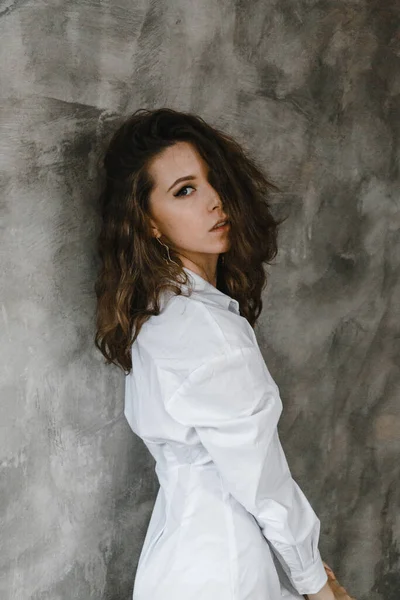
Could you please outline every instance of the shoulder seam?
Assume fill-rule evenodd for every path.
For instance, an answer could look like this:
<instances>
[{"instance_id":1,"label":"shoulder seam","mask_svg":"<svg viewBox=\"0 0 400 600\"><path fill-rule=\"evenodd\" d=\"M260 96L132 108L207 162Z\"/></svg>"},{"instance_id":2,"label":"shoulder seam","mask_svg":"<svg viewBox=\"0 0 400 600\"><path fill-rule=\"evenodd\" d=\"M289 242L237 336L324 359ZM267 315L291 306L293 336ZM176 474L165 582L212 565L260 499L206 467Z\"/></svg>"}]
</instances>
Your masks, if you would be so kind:
<instances>
[{"instance_id":1,"label":"shoulder seam","mask_svg":"<svg viewBox=\"0 0 400 600\"><path fill-rule=\"evenodd\" d=\"M170 397L170 398L165 401L166 408L174 399L186 382L197 372L221 358L221 354L218 354L211 357L206 361L203 362L189 373ZM233 347L229 346L229 350L230 350L234 353L240 352L244 350L252 350L256 349L254 345L249 346L243 346Z\"/></svg>"}]
</instances>

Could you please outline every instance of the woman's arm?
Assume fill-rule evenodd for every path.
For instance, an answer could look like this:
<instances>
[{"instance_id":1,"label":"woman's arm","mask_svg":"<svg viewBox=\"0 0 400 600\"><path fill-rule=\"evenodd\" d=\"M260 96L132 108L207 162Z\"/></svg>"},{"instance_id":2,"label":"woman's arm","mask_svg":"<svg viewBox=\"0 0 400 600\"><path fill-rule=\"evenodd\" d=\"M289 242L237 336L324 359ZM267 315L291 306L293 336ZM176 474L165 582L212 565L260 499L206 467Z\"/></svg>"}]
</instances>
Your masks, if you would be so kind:
<instances>
[{"instance_id":1,"label":"woman's arm","mask_svg":"<svg viewBox=\"0 0 400 600\"><path fill-rule=\"evenodd\" d=\"M334 594L332 590L327 582L318 593L314 594L307 594L306 593L305 598L309 600L335 600L335 598Z\"/></svg>"},{"instance_id":2,"label":"woman's arm","mask_svg":"<svg viewBox=\"0 0 400 600\"><path fill-rule=\"evenodd\" d=\"M165 403L166 409L175 420L187 426L195 428L202 443L216 464L226 488L256 519L264 535L296 590L301 594L325 594L324 587L327 577L318 548L320 521L296 481L292 478L278 434L277 426L282 410L282 404L277 387L268 370L258 346L226 348L223 354L206 360L205 364L193 371ZM312 600L325 600L325 596L315 595Z\"/></svg>"}]
</instances>

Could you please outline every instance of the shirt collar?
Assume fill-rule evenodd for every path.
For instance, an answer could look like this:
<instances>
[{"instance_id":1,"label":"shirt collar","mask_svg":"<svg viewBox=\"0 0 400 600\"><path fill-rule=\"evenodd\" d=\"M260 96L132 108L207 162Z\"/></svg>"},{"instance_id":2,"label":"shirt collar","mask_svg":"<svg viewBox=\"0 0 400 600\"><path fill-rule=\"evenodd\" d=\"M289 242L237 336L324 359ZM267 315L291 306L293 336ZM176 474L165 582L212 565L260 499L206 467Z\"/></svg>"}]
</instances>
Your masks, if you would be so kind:
<instances>
[{"instance_id":1,"label":"shirt collar","mask_svg":"<svg viewBox=\"0 0 400 600\"><path fill-rule=\"evenodd\" d=\"M239 302L235 299L224 293L198 274L185 266L183 268L188 274L192 284L193 289L197 292L202 292L205 294L218 304L227 309L240 315L240 311ZM183 287L188 287L182 284Z\"/></svg>"}]
</instances>

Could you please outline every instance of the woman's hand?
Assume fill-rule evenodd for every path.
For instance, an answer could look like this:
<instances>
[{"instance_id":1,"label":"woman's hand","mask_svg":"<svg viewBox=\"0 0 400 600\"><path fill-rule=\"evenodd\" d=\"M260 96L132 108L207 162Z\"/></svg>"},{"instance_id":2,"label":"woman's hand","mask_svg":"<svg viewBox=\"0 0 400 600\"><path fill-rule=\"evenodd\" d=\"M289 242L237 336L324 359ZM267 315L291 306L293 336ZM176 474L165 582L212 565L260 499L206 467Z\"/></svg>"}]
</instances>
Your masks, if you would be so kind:
<instances>
[{"instance_id":1,"label":"woman's hand","mask_svg":"<svg viewBox=\"0 0 400 600\"><path fill-rule=\"evenodd\" d=\"M331 588L330 587L328 582L326 582L324 586L317 593L304 595L309 600L336 600L333 592Z\"/></svg>"},{"instance_id":2,"label":"woman's hand","mask_svg":"<svg viewBox=\"0 0 400 600\"><path fill-rule=\"evenodd\" d=\"M305 594L304 597L307 600L355 600L354 597L349 595L347 591L338 581L334 573L327 563L323 561L324 567L328 577L326 584L317 593L313 594Z\"/></svg>"}]
</instances>

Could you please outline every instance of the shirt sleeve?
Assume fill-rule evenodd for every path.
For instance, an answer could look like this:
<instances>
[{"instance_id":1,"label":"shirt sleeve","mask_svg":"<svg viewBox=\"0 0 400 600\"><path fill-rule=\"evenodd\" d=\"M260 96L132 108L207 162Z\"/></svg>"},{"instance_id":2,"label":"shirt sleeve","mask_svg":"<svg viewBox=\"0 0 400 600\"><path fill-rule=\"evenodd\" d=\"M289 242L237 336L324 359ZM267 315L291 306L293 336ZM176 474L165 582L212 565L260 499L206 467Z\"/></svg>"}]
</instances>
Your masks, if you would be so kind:
<instances>
[{"instance_id":1,"label":"shirt sleeve","mask_svg":"<svg viewBox=\"0 0 400 600\"><path fill-rule=\"evenodd\" d=\"M166 409L175 420L187 426L195 428L202 443L214 461L226 488L255 518L290 581L299 594L309 594L318 592L328 580L318 548L320 521L297 483L292 477L278 434L277 426L282 410L282 404L277 386L271 376L258 346L227 349L222 355L210 359L190 373L166 402Z\"/></svg>"}]
</instances>

